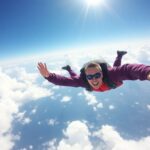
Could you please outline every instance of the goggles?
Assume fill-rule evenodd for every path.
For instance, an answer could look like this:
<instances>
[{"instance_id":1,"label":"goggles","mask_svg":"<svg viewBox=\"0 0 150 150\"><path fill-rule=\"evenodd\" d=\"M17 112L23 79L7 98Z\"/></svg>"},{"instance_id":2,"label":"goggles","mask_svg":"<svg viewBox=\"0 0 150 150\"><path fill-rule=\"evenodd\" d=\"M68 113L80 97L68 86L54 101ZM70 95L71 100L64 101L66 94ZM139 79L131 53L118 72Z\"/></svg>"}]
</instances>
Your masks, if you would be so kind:
<instances>
[{"instance_id":1,"label":"goggles","mask_svg":"<svg viewBox=\"0 0 150 150\"><path fill-rule=\"evenodd\" d=\"M101 77L103 75L99 72L97 73L96 73L92 75L93 74L86 75L86 77L88 80L92 80L93 78L97 79Z\"/></svg>"}]
</instances>

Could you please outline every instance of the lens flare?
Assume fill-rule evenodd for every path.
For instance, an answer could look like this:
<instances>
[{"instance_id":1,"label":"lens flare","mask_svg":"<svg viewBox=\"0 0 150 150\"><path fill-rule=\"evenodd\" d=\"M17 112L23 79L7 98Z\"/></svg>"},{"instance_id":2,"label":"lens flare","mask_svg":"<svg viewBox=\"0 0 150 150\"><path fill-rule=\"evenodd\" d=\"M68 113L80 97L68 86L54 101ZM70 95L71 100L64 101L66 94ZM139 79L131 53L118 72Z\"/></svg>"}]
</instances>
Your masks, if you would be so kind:
<instances>
[{"instance_id":1,"label":"lens flare","mask_svg":"<svg viewBox=\"0 0 150 150\"><path fill-rule=\"evenodd\" d=\"M104 0L86 0L88 6L96 6L100 5L103 1Z\"/></svg>"}]
</instances>

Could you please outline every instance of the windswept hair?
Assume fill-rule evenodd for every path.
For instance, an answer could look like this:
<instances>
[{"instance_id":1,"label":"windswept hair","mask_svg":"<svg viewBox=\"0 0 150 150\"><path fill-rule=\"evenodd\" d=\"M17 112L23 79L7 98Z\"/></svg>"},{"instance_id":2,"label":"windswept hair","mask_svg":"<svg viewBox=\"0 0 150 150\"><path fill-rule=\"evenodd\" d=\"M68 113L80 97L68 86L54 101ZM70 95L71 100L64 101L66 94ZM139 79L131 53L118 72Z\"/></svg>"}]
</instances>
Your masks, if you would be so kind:
<instances>
[{"instance_id":1,"label":"windswept hair","mask_svg":"<svg viewBox=\"0 0 150 150\"><path fill-rule=\"evenodd\" d=\"M85 65L84 70L85 71L89 68L95 67L100 69L102 72L102 68L101 67L98 63L94 62L90 62L92 63L87 63L89 64Z\"/></svg>"}]
</instances>

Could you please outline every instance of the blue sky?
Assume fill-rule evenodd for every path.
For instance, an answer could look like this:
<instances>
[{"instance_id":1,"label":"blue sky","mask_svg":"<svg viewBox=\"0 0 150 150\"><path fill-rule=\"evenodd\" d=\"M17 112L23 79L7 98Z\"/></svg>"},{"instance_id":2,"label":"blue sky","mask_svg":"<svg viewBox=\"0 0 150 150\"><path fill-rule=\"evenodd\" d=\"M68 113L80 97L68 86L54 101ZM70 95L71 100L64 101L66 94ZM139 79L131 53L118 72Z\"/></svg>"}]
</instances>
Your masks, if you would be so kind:
<instances>
[{"instance_id":1,"label":"blue sky","mask_svg":"<svg viewBox=\"0 0 150 150\"><path fill-rule=\"evenodd\" d=\"M142 39L149 38L150 32L150 16L149 18L150 10L149 8L150 4L149 0L125 0L127 1L119 0L105 0L105 6L103 5L95 6L87 8L86 0L19 0L0 0L0 48L1 52L0 59L5 59L14 57L19 56L24 56L34 54L39 54L42 52L65 49L66 48L73 48L83 46L85 47L91 44L106 43L113 42L117 42L135 39Z\"/></svg>"}]
</instances>

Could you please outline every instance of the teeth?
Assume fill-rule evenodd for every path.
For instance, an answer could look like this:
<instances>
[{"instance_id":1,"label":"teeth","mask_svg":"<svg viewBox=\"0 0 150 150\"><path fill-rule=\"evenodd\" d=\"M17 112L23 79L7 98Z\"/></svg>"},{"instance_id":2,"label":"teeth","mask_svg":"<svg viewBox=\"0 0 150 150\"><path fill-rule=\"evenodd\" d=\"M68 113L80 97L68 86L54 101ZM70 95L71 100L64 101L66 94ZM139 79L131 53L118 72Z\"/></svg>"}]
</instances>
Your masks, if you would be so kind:
<instances>
[{"instance_id":1,"label":"teeth","mask_svg":"<svg viewBox=\"0 0 150 150\"><path fill-rule=\"evenodd\" d=\"M98 82L94 83L92 84L94 85L98 85Z\"/></svg>"}]
</instances>

